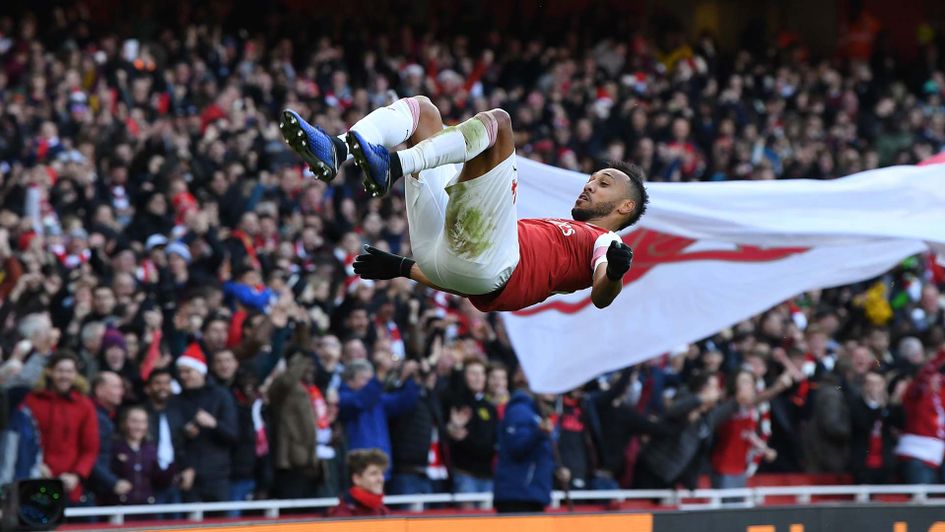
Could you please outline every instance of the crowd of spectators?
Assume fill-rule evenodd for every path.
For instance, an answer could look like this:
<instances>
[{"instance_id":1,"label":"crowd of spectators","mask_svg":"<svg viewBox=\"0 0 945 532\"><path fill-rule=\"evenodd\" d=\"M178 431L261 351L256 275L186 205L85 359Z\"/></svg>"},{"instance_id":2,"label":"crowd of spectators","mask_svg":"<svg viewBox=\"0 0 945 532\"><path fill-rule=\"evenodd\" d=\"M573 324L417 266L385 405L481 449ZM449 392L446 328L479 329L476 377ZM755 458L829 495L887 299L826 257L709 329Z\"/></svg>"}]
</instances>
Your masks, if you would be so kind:
<instances>
[{"instance_id":1,"label":"crowd of spectators","mask_svg":"<svg viewBox=\"0 0 945 532\"><path fill-rule=\"evenodd\" d=\"M498 315L481 315L464 299L429 291L405 279L370 283L354 276L350 265L364 243L410 255L402 194L371 200L351 164L330 184L314 180L280 138L279 110L289 106L335 135L393 97L428 94L450 124L497 106L511 113L519 155L587 173L603 158L638 162L652 181L833 178L880 166L917 162L945 148L945 77L935 37L922 41L919 59L906 66L876 32L864 61L849 52L817 60L790 32L761 48L722 54L709 33L690 43L683 32L564 32L525 38L493 31L477 35L411 25L376 33L326 21L331 31L300 34L292 13L269 13L256 29L230 29L181 5L180 25L157 25L145 10L127 25L103 26L82 4L0 19L0 394L0 483L37 476L61 478L76 505L339 496L347 487L344 455L351 449L381 449L389 494L493 491L526 495L503 500L514 509L547 504L545 486L522 485L531 453L541 454L541 476L575 489L692 486L707 472L717 487L742 486L755 471L850 473L857 482L942 482L945 447L945 311L943 270L927 255L912 257L889 274L857 285L805 293L716 335L556 397L531 395Z\"/></svg>"}]
</instances>

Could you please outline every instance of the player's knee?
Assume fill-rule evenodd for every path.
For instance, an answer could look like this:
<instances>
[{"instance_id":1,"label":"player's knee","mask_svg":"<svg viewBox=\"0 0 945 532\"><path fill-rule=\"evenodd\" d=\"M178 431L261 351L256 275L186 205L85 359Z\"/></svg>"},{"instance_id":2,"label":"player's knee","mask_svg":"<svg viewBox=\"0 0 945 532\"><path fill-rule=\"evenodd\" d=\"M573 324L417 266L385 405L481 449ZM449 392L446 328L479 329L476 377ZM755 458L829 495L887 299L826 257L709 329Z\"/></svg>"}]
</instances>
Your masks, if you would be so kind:
<instances>
[{"instance_id":1,"label":"player's knee","mask_svg":"<svg viewBox=\"0 0 945 532\"><path fill-rule=\"evenodd\" d=\"M440 114L439 110L427 96L417 95L412 98L418 103L421 117L425 115L438 119L440 118Z\"/></svg>"},{"instance_id":2,"label":"player's knee","mask_svg":"<svg viewBox=\"0 0 945 532\"><path fill-rule=\"evenodd\" d=\"M496 108L487 112L495 121L500 132L504 131L511 132L512 127L511 118L507 111L500 108Z\"/></svg>"},{"instance_id":3,"label":"player's knee","mask_svg":"<svg viewBox=\"0 0 945 532\"><path fill-rule=\"evenodd\" d=\"M443 127L442 117L439 110L428 97L419 95L411 98L417 103L418 107L419 115L416 128L414 132L408 140L408 144L412 146L442 131Z\"/></svg>"}]
</instances>

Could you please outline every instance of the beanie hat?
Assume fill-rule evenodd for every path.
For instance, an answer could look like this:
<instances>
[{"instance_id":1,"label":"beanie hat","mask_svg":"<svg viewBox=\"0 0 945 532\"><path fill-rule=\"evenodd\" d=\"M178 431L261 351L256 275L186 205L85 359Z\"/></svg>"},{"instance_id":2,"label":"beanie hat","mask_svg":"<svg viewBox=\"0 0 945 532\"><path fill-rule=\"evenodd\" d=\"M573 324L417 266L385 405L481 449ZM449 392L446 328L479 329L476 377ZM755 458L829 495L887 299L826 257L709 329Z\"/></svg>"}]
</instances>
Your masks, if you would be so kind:
<instances>
[{"instance_id":1,"label":"beanie hat","mask_svg":"<svg viewBox=\"0 0 945 532\"><path fill-rule=\"evenodd\" d=\"M119 330L112 328L108 328L104 334L102 340L102 352L106 351L112 347L119 347L127 354L127 347L125 339Z\"/></svg>"},{"instance_id":2,"label":"beanie hat","mask_svg":"<svg viewBox=\"0 0 945 532\"><path fill-rule=\"evenodd\" d=\"M188 367L195 370L203 375L207 374L208 369L205 356L200 346L195 342L190 344L187 348L177 360L175 364L179 367Z\"/></svg>"},{"instance_id":3,"label":"beanie hat","mask_svg":"<svg viewBox=\"0 0 945 532\"><path fill-rule=\"evenodd\" d=\"M176 241L167 245L165 251L168 255L172 254L176 254L180 256L189 266L190 262L191 264L192 256L187 246L180 242Z\"/></svg>"}]
</instances>

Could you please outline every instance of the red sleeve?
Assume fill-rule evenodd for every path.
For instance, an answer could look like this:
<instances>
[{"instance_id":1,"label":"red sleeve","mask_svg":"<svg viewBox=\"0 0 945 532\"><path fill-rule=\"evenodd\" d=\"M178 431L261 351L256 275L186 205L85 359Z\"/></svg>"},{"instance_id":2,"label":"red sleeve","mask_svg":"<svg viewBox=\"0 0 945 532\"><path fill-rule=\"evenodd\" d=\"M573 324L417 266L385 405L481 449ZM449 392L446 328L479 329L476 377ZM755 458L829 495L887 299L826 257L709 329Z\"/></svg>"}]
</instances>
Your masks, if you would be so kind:
<instances>
[{"instance_id":1,"label":"red sleeve","mask_svg":"<svg viewBox=\"0 0 945 532\"><path fill-rule=\"evenodd\" d=\"M942 366L945 365L945 349L939 351L935 358L930 361L924 366L920 370L913 381L909 385L906 391L904 399L913 399L921 395L925 392L929 382L933 374L939 371Z\"/></svg>"},{"instance_id":2,"label":"red sleeve","mask_svg":"<svg viewBox=\"0 0 945 532\"><path fill-rule=\"evenodd\" d=\"M81 404L83 409L82 413L83 419L80 429L79 447L74 467L74 471L83 479L87 478L96 462L99 452L99 444L98 421L94 407L89 399L85 398Z\"/></svg>"}]
</instances>

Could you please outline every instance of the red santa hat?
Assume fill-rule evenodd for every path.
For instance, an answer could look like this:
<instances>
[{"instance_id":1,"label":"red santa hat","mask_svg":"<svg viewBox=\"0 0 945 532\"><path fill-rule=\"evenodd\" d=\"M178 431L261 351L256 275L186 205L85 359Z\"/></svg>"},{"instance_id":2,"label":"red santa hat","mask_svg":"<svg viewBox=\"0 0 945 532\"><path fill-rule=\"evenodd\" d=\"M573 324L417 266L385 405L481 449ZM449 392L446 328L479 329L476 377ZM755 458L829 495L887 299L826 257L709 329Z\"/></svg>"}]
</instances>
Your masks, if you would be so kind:
<instances>
[{"instance_id":1,"label":"red santa hat","mask_svg":"<svg viewBox=\"0 0 945 532\"><path fill-rule=\"evenodd\" d=\"M207 374L208 369L205 356L199 344L195 343L191 343L178 359L175 364L179 367L188 367L204 375Z\"/></svg>"}]
</instances>

